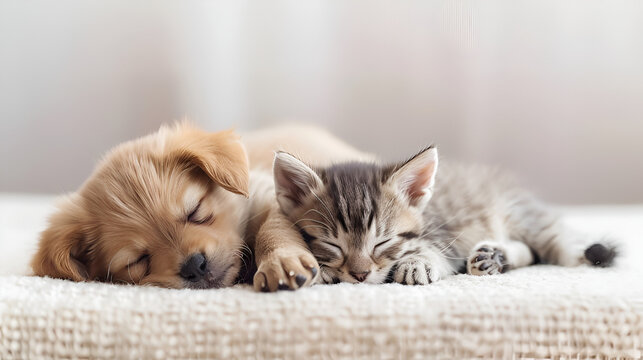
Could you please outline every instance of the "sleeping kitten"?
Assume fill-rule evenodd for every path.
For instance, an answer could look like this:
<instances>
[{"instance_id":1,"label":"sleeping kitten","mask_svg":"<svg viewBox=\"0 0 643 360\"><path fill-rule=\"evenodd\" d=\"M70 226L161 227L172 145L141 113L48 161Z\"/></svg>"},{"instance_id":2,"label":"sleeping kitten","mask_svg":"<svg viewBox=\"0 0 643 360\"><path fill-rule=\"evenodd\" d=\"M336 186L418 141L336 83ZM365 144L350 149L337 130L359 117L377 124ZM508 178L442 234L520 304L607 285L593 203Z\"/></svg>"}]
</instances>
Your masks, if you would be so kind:
<instances>
[{"instance_id":1,"label":"sleeping kitten","mask_svg":"<svg viewBox=\"0 0 643 360\"><path fill-rule=\"evenodd\" d=\"M349 282L381 283L391 281L406 284L427 284L459 272L477 275L494 274L540 262L569 266L576 266L585 263L597 266L609 266L616 255L614 248L601 243L594 243L565 227L553 213L527 193L519 189L502 173L488 168L472 166L441 166L441 175L436 179L438 164L437 150L430 146L404 163L388 166L360 162L344 163L315 170L288 153L276 153L274 165L276 195L282 211L300 231L322 268L321 279L326 283Z\"/></svg>"}]
</instances>

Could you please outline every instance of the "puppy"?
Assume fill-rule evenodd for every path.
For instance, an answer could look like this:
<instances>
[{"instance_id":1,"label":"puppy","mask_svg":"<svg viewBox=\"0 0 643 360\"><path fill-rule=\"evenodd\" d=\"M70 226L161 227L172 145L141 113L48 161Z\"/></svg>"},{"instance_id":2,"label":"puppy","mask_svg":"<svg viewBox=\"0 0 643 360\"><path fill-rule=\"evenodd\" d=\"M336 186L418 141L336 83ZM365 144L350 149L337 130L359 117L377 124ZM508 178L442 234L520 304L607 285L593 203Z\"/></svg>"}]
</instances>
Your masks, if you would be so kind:
<instances>
[{"instance_id":1,"label":"puppy","mask_svg":"<svg viewBox=\"0 0 643 360\"><path fill-rule=\"evenodd\" d=\"M238 137L233 132L205 133L183 122L172 127L163 127L156 133L121 145L110 151L78 191L64 199L51 218L49 227L42 233L38 249L31 263L35 275L82 281L94 281L199 289L225 287L234 284L244 272L253 277L255 289L265 291L299 288L311 284L318 272L318 264L293 226L280 212L275 199L271 174L263 170L249 172L248 156ZM275 142L266 141L260 136L250 136L257 150L250 152L259 169L271 160L274 150L287 136L275 136Z\"/></svg>"}]
</instances>

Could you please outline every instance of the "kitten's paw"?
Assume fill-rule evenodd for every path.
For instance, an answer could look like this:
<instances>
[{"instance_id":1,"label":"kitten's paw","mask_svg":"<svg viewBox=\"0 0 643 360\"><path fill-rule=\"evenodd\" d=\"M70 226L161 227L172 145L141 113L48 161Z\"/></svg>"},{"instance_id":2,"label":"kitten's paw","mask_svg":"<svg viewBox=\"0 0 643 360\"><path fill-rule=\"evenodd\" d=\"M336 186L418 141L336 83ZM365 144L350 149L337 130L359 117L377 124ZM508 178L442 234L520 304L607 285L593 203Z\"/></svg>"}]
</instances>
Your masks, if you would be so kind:
<instances>
[{"instance_id":1,"label":"kitten's paw","mask_svg":"<svg viewBox=\"0 0 643 360\"><path fill-rule=\"evenodd\" d=\"M312 284L319 271L319 266L313 255L309 252L305 250L296 248L283 248L264 255L253 278L253 285L256 291L271 292L279 290L294 290Z\"/></svg>"},{"instance_id":2,"label":"kitten's paw","mask_svg":"<svg viewBox=\"0 0 643 360\"><path fill-rule=\"evenodd\" d=\"M439 280L438 274L432 270L431 266L427 261L420 259L407 259L397 264L393 274L393 280L398 283L409 285L425 285L433 282Z\"/></svg>"},{"instance_id":3,"label":"kitten's paw","mask_svg":"<svg viewBox=\"0 0 643 360\"><path fill-rule=\"evenodd\" d=\"M502 273L509 269L506 260L504 251L500 248L489 245L483 245L479 247L471 254L467 260L467 273L473 275L492 275Z\"/></svg>"}]
</instances>

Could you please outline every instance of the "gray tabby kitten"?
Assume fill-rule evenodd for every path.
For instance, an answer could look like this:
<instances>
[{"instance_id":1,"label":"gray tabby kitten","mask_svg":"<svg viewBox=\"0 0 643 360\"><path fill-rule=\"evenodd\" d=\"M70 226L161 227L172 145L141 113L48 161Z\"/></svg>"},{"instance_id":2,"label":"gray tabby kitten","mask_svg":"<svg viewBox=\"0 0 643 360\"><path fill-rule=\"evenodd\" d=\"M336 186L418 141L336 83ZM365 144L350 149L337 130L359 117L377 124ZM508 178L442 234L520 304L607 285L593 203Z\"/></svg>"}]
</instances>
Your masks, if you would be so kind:
<instances>
[{"instance_id":1,"label":"gray tabby kitten","mask_svg":"<svg viewBox=\"0 0 643 360\"><path fill-rule=\"evenodd\" d=\"M540 262L565 266L576 266L584 263L597 266L610 266L615 256L615 249L605 244L595 243L566 228L554 214L527 193L516 187L507 177L492 169L472 166L442 166L436 182L438 164L437 149L429 147L403 163L387 166L358 162L338 164L325 168L313 169L288 153L278 152L275 157L274 174L277 199L282 211L299 229L322 267L321 280L326 283L349 282L381 283L391 281L406 284L427 284L459 272L477 275L494 274Z\"/></svg>"}]
</instances>

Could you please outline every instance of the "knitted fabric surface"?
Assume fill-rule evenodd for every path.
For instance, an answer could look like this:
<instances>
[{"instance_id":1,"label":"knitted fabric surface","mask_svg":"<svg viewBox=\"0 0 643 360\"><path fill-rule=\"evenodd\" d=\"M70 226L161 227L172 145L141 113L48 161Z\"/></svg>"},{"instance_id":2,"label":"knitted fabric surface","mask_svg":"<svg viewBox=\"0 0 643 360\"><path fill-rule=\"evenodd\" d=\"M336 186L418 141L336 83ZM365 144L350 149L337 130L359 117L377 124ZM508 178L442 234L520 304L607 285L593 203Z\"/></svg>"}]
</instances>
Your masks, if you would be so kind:
<instances>
[{"instance_id":1,"label":"knitted fabric surface","mask_svg":"<svg viewBox=\"0 0 643 360\"><path fill-rule=\"evenodd\" d=\"M179 290L94 283L74 283L69 281L14 275L0 276L0 359L77 358L202 358L225 359L243 358L320 359L380 359L475 358L610 358L641 359L643 349L643 269L640 265L643 213L639 207L633 209L578 211L568 218L574 225L590 231L607 231L623 239L622 259L614 269L564 268L544 265L515 270L502 275L481 277L458 275L427 286L342 284L317 286L294 292L256 293L247 285L215 290Z\"/></svg>"}]
</instances>

